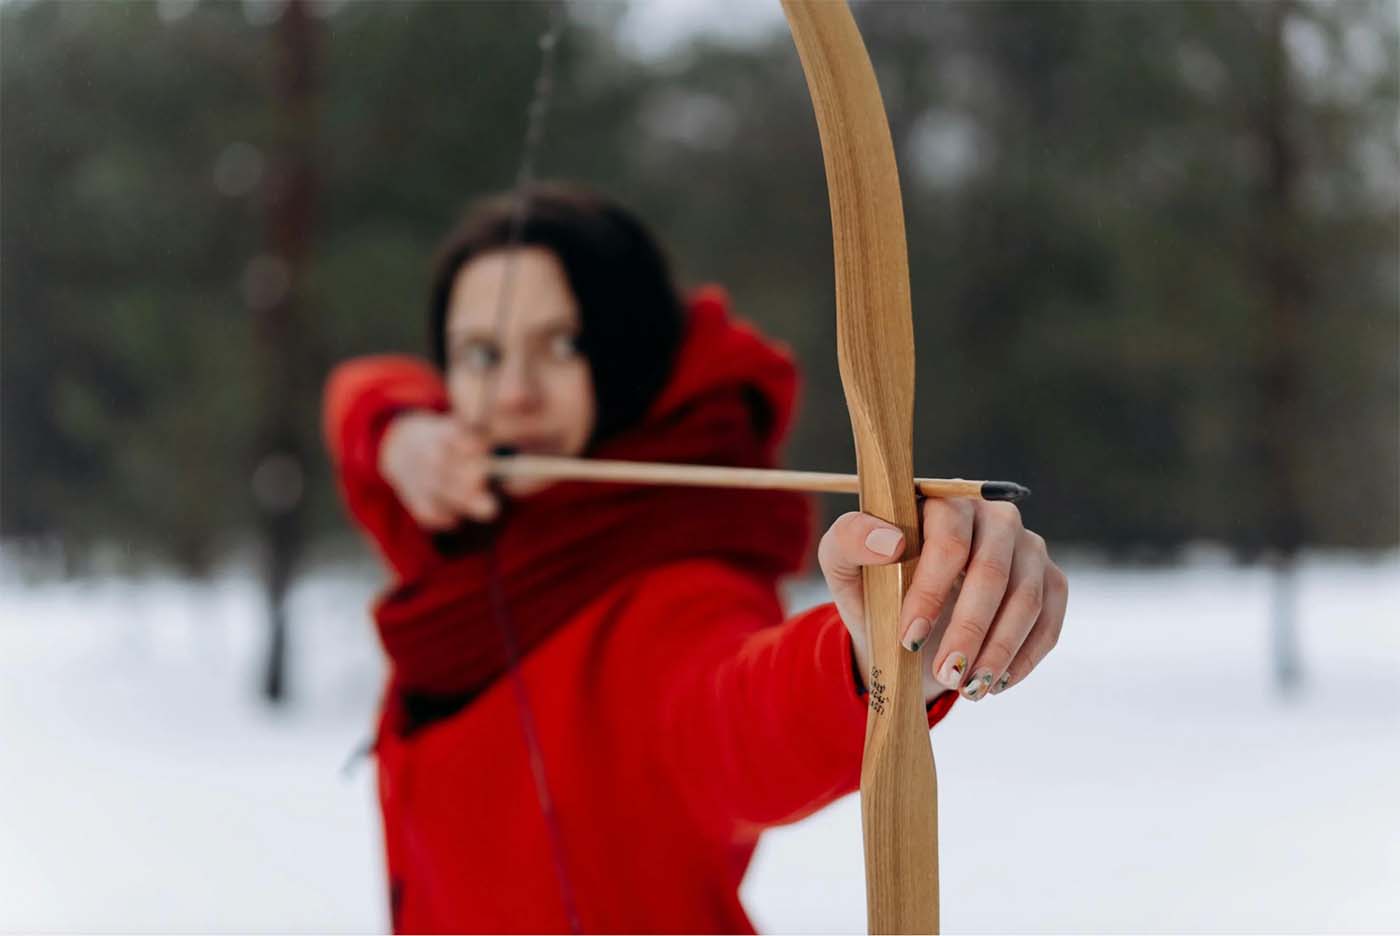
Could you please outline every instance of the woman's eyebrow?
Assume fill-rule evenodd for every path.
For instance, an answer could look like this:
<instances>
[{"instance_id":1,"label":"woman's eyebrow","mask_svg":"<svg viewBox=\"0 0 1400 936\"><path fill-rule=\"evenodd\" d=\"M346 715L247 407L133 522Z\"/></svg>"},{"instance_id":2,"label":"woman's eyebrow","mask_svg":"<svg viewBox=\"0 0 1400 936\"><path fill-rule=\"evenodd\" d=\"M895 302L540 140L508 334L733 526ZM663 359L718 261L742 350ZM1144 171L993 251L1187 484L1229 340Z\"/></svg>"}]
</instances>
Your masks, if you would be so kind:
<instances>
[{"instance_id":1,"label":"woman's eyebrow","mask_svg":"<svg viewBox=\"0 0 1400 936\"><path fill-rule=\"evenodd\" d=\"M494 327L471 325L464 325L455 329L449 328L447 337L450 343L458 343L464 341L496 341L498 333ZM527 332L531 336L563 330L574 331L577 327L575 318L567 313L563 313L532 325Z\"/></svg>"},{"instance_id":2,"label":"woman's eyebrow","mask_svg":"<svg viewBox=\"0 0 1400 936\"><path fill-rule=\"evenodd\" d=\"M448 330L448 342L454 344L468 341L491 341L495 339L496 335L495 331L489 328L466 326Z\"/></svg>"}]
</instances>

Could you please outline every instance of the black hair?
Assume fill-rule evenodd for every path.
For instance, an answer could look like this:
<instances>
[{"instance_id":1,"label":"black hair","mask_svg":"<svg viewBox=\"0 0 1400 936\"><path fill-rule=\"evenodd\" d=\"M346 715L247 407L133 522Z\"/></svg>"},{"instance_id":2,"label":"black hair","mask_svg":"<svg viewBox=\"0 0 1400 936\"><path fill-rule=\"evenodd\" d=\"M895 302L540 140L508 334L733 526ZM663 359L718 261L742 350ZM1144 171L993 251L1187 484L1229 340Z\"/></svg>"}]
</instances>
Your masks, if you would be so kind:
<instances>
[{"instance_id":1,"label":"black hair","mask_svg":"<svg viewBox=\"0 0 1400 936\"><path fill-rule=\"evenodd\" d=\"M440 248L432 274L428 327L433 361L442 371L447 367L446 328L452 287L461 268L476 256L498 248L534 246L546 248L559 259L580 311L579 349L589 363L595 392L597 419L590 443L602 440L638 422L668 379L685 329L684 309L665 255L653 236L633 214L604 196L578 186L558 183L535 183L520 192L493 196L476 203ZM514 218L518 203L524 212L517 232Z\"/></svg>"}]
</instances>

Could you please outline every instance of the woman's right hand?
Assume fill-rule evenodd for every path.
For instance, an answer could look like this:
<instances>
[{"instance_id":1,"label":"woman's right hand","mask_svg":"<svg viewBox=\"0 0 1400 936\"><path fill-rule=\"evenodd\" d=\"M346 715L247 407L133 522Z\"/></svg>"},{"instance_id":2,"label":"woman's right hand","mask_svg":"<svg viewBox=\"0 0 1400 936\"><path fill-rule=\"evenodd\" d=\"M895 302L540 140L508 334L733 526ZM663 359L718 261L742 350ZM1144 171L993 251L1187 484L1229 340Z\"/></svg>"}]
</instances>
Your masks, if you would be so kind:
<instances>
[{"instance_id":1,"label":"woman's right hand","mask_svg":"<svg viewBox=\"0 0 1400 936\"><path fill-rule=\"evenodd\" d=\"M382 438L378 458L379 472L395 492L402 504L421 527L433 531L453 529L463 517L485 522L495 518L499 508L496 497L490 492L487 470L488 449L485 441L449 414L424 411L408 411L394 417Z\"/></svg>"}]
</instances>

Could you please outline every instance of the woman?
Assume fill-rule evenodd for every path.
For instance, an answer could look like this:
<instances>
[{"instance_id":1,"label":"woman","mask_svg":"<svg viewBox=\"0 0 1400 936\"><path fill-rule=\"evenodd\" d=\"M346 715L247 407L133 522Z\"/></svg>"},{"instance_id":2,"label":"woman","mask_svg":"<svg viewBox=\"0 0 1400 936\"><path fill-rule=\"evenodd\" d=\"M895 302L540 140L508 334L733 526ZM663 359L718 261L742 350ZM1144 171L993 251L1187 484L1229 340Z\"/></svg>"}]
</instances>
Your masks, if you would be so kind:
<instances>
[{"instance_id":1,"label":"woman","mask_svg":"<svg viewBox=\"0 0 1400 936\"><path fill-rule=\"evenodd\" d=\"M899 530L868 515L846 513L824 534L817 555L835 602L784 620L775 583L799 567L808 539L808 502L792 493L488 480L483 457L494 450L638 460L770 466L791 420L798 378L787 354L729 315L723 294L708 289L681 303L660 250L641 225L617 205L577 189L539 185L526 192L524 224L514 231L511 199L490 200L474 210L440 255L430 304L433 364L395 355L358 359L337 368L326 389L326 433L347 503L398 577L374 609L393 672L376 745L394 923L396 931L753 932L736 893L760 831L807 815L858 787L866 713L860 567L894 561L904 546ZM925 540L901 623L905 648L923 655L930 728L961 694L975 700L1020 682L1057 641L1066 603L1066 581L1012 505L929 499L922 505Z\"/></svg>"}]
</instances>

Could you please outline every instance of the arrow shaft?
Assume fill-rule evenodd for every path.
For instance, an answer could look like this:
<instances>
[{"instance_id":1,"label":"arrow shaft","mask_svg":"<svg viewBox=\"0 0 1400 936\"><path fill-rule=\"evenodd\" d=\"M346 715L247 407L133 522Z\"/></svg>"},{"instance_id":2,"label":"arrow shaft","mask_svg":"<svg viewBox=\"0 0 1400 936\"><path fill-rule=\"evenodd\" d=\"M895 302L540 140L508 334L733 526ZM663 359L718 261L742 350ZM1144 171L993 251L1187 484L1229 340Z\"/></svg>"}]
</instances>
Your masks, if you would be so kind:
<instances>
[{"instance_id":1,"label":"arrow shaft","mask_svg":"<svg viewBox=\"0 0 1400 936\"><path fill-rule=\"evenodd\" d=\"M488 462L488 472L496 478L524 478L555 481L579 481L797 491L859 494L859 477L851 474L668 463L660 463L527 455L493 456ZM914 490L922 497L954 498L961 497L995 500L1019 500L1029 492L1014 483L959 479L919 478L914 480Z\"/></svg>"}]
</instances>

